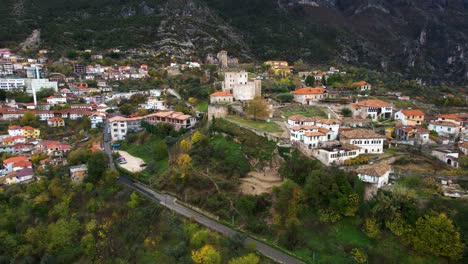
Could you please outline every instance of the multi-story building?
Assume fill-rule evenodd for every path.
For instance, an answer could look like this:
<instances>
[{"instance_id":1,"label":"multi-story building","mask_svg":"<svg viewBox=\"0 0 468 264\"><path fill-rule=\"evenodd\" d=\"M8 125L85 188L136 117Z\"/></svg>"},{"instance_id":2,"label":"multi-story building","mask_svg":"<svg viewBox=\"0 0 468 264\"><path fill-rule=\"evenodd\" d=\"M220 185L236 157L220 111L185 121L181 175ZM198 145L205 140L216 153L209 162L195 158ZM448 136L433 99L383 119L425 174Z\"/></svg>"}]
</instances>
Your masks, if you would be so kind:
<instances>
[{"instance_id":1,"label":"multi-story building","mask_svg":"<svg viewBox=\"0 0 468 264\"><path fill-rule=\"evenodd\" d=\"M285 76L291 74L293 66L289 66L289 65L287 61L267 61L263 64L270 66L270 69L273 73L275 75Z\"/></svg>"},{"instance_id":2,"label":"multi-story building","mask_svg":"<svg viewBox=\"0 0 468 264\"><path fill-rule=\"evenodd\" d=\"M0 76L13 75L14 71L14 67L12 62L8 61L6 61L0 60Z\"/></svg>"},{"instance_id":3,"label":"multi-story building","mask_svg":"<svg viewBox=\"0 0 468 264\"><path fill-rule=\"evenodd\" d=\"M233 96L234 100L244 101L253 99L257 97L261 96L261 80L257 80L249 81L248 74L246 71L241 71L239 72L225 72L224 76L224 80L222 84L222 90L225 92L230 92Z\"/></svg>"},{"instance_id":4,"label":"multi-story building","mask_svg":"<svg viewBox=\"0 0 468 264\"><path fill-rule=\"evenodd\" d=\"M440 136L456 137L464 131L464 126L462 118L456 115L446 114L442 115L438 115L440 116L435 120L430 122L428 128L428 129L437 132Z\"/></svg>"},{"instance_id":5,"label":"multi-story building","mask_svg":"<svg viewBox=\"0 0 468 264\"><path fill-rule=\"evenodd\" d=\"M26 87L26 84L25 79L2 79L4 78L0 79L0 89L3 90L7 90L22 89Z\"/></svg>"},{"instance_id":6,"label":"multi-story building","mask_svg":"<svg viewBox=\"0 0 468 264\"><path fill-rule=\"evenodd\" d=\"M404 109L406 110L401 110L395 113L395 117L394 115L395 120L397 120L401 121L402 125L405 126L411 126L422 125L424 121L424 119L425 113L418 109Z\"/></svg>"},{"instance_id":7,"label":"multi-story building","mask_svg":"<svg viewBox=\"0 0 468 264\"><path fill-rule=\"evenodd\" d=\"M47 120L48 126L53 127L61 127L65 126L65 123L63 119L59 117L52 117Z\"/></svg>"},{"instance_id":8,"label":"multi-story building","mask_svg":"<svg viewBox=\"0 0 468 264\"><path fill-rule=\"evenodd\" d=\"M364 81L361 81L353 84L358 90L363 91L368 91L372 89L372 85Z\"/></svg>"},{"instance_id":9,"label":"multi-story building","mask_svg":"<svg viewBox=\"0 0 468 264\"><path fill-rule=\"evenodd\" d=\"M385 136L378 134L371 130L361 129L351 129L345 130L340 131L340 142L343 144L350 144L359 147L359 154L378 154L383 153L383 145L386 138Z\"/></svg>"},{"instance_id":10,"label":"multi-story building","mask_svg":"<svg viewBox=\"0 0 468 264\"><path fill-rule=\"evenodd\" d=\"M320 120L320 117L316 116L311 117L307 117L297 114L299 115L295 115L288 117L288 121L287 122L289 127L296 126L310 126L315 125L316 120Z\"/></svg>"},{"instance_id":11,"label":"multi-story building","mask_svg":"<svg viewBox=\"0 0 468 264\"><path fill-rule=\"evenodd\" d=\"M47 103L52 105L61 104L66 104L67 102L67 98L65 97L58 97L50 96L46 99L47 101Z\"/></svg>"},{"instance_id":12,"label":"multi-story building","mask_svg":"<svg viewBox=\"0 0 468 264\"><path fill-rule=\"evenodd\" d=\"M29 126L20 127L20 126L13 125L8 128L8 132L10 136L23 136L26 138L35 138L33 139L39 138L40 134L40 130Z\"/></svg>"},{"instance_id":13,"label":"multi-story building","mask_svg":"<svg viewBox=\"0 0 468 264\"><path fill-rule=\"evenodd\" d=\"M120 140L124 140L129 132L134 131L138 131L142 129L141 122L144 121L150 124L167 123L173 125L176 130L181 129L187 129L193 127L196 123L196 118L189 115L186 115L181 112L169 111L160 111L146 116L136 117L130 117L130 118L119 116L113 117L109 119L110 127L111 131L111 137L113 141Z\"/></svg>"},{"instance_id":14,"label":"multi-story building","mask_svg":"<svg viewBox=\"0 0 468 264\"><path fill-rule=\"evenodd\" d=\"M367 101L358 102L352 105L354 110L353 115L354 117L369 118L375 121L379 119L389 119L392 117L393 105L389 103L379 100L365 100Z\"/></svg>"}]
</instances>

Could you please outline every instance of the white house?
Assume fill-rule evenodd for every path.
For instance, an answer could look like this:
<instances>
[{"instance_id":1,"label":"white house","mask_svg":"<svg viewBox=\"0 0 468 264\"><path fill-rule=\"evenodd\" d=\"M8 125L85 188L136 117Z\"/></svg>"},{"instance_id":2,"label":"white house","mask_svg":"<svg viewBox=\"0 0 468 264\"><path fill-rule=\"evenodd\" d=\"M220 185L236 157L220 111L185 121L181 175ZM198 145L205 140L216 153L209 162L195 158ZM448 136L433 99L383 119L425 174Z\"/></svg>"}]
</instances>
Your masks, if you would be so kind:
<instances>
[{"instance_id":1,"label":"white house","mask_svg":"<svg viewBox=\"0 0 468 264\"><path fill-rule=\"evenodd\" d=\"M359 148L353 145L347 144L341 144L340 146L326 147L314 149L312 151L312 156L319 160L324 164L328 166L333 165L331 164L341 165L347 160L359 156Z\"/></svg>"},{"instance_id":2,"label":"white house","mask_svg":"<svg viewBox=\"0 0 468 264\"><path fill-rule=\"evenodd\" d=\"M359 81L361 82L354 83L354 87L355 86L361 91L368 91L372 89L372 85L364 81Z\"/></svg>"},{"instance_id":3,"label":"white house","mask_svg":"<svg viewBox=\"0 0 468 264\"><path fill-rule=\"evenodd\" d=\"M59 97L49 96L47 99L47 103L52 105L61 104L66 104L67 102L67 98L65 97Z\"/></svg>"},{"instance_id":4,"label":"white house","mask_svg":"<svg viewBox=\"0 0 468 264\"><path fill-rule=\"evenodd\" d=\"M461 118L455 115L445 114L447 115L440 115L437 120L433 121L432 120L429 124L428 129L436 132L440 135L445 136L457 136L462 133L463 133L464 129L463 124Z\"/></svg>"},{"instance_id":5,"label":"white house","mask_svg":"<svg viewBox=\"0 0 468 264\"><path fill-rule=\"evenodd\" d=\"M330 140L334 140L337 139L339 133L340 127L340 123L338 120L334 119L321 119L317 121L316 122L315 124L320 127L323 128L330 130L330 132L329 132L331 136Z\"/></svg>"},{"instance_id":6,"label":"white house","mask_svg":"<svg viewBox=\"0 0 468 264\"><path fill-rule=\"evenodd\" d=\"M321 100L327 97L327 92L325 89L321 88L315 88L305 87L296 90L292 92L294 98L293 100L302 104L307 105L312 105Z\"/></svg>"},{"instance_id":7,"label":"white house","mask_svg":"<svg viewBox=\"0 0 468 264\"><path fill-rule=\"evenodd\" d=\"M456 168L460 165L458 163L459 153L456 151L454 151L446 149L435 149L434 151L433 149L431 154L436 157L440 160L446 164L455 168Z\"/></svg>"},{"instance_id":8,"label":"white house","mask_svg":"<svg viewBox=\"0 0 468 264\"><path fill-rule=\"evenodd\" d=\"M321 118L317 116L311 117L307 117L297 114L299 115L295 115L288 117L287 123L289 127L298 126L310 126L315 125L315 122Z\"/></svg>"},{"instance_id":9,"label":"white house","mask_svg":"<svg viewBox=\"0 0 468 264\"><path fill-rule=\"evenodd\" d=\"M386 138L385 136L376 133L371 130L361 129L351 129L347 130L340 131L340 142L354 145L360 148L359 153L362 154L379 154L383 153L383 145Z\"/></svg>"},{"instance_id":10,"label":"white house","mask_svg":"<svg viewBox=\"0 0 468 264\"><path fill-rule=\"evenodd\" d=\"M217 92L210 94L210 102L211 104L220 103L232 103L234 100L234 98L232 94L226 91L220 91L218 92Z\"/></svg>"},{"instance_id":11,"label":"white house","mask_svg":"<svg viewBox=\"0 0 468 264\"><path fill-rule=\"evenodd\" d=\"M358 175L359 179L366 183L368 183L374 185L378 188L380 188L388 184L389 179L389 175L392 171L391 166L384 164L375 164L373 165L366 165L359 168L355 170Z\"/></svg>"},{"instance_id":12,"label":"white house","mask_svg":"<svg viewBox=\"0 0 468 264\"><path fill-rule=\"evenodd\" d=\"M94 113L89 116L91 123L91 128L97 128L98 124L102 124L106 118L106 115L102 113L96 112L98 113Z\"/></svg>"},{"instance_id":13,"label":"white house","mask_svg":"<svg viewBox=\"0 0 468 264\"><path fill-rule=\"evenodd\" d=\"M375 121L379 119L389 119L392 117L393 105L389 103L379 100L365 100L367 101L358 102L352 105L353 110L354 108L353 117L369 118Z\"/></svg>"},{"instance_id":14,"label":"white house","mask_svg":"<svg viewBox=\"0 0 468 264\"><path fill-rule=\"evenodd\" d=\"M321 147L322 142L323 143L331 140L331 131L325 128L319 128L314 131L304 133L304 143L309 149L314 148Z\"/></svg>"},{"instance_id":15,"label":"white house","mask_svg":"<svg viewBox=\"0 0 468 264\"><path fill-rule=\"evenodd\" d=\"M148 110L167 110L167 105L166 107L165 101L159 99L155 97L150 97L146 102L146 103L140 105L140 107L141 107Z\"/></svg>"},{"instance_id":16,"label":"white house","mask_svg":"<svg viewBox=\"0 0 468 264\"><path fill-rule=\"evenodd\" d=\"M297 125L299 126L294 126L290 128L290 140L293 141L297 141L304 142L304 134L308 132L318 131L318 130L320 127L313 125Z\"/></svg>"},{"instance_id":17,"label":"white house","mask_svg":"<svg viewBox=\"0 0 468 264\"><path fill-rule=\"evenodd\" d=\"M13 125L8 128L8 134L11 136L23 136L23 128L19 126Z\"/></svg>"}]
</instances>

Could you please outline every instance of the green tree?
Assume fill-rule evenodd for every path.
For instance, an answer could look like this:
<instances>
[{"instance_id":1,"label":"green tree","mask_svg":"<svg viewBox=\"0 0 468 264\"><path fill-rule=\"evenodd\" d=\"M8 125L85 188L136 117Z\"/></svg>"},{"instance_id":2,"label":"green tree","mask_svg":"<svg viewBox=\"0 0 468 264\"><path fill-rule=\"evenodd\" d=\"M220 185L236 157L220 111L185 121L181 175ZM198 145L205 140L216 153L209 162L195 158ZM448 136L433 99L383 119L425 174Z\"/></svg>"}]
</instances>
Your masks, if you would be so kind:
<instances>
[{"instance_id":1,"label":"green tree","mask_svg":"<svg viewBox=\"0 0 468 264\"><path fill-rule=\"evenodd\" d=\"M80 228L80 223L74 218L68 220L61 218L57 222L50 224L47 228L47 251L54 253L59 252L64 249L74 246L73 240L74 236L79 232Z\"/></svg>"},{"instance_id":2,"label":"green tree","mask_svg":"<svg viewBox=\"0 0 468 264\"><path fill-rule=\"evenodd\" d=\"M182 154L178 156L177 161L178 169L180 173L180 177L183 178L187 177L186 176L189 172L192 166L192 158L187 154Z\"/></svg>"},{"instance_id":3,"label":"green tree","mask_svg":"<svg viewBox=\"0 0 468 264\"><path fill-rule=\"evenodd\" d=\"M352 112L349 108L345 107L346 108L342 108L340 112L341 112L341 116L342 115L345 117L352 117Z\"/></svg>"},{"instance_id":4,"label":"green tree","mask_svg":"<svg viewBox=\"0 0 468 264\"><path fill-rule=\"evenodd\" d=\"M286 102L291 102L293 100L294 96L290 93L282 93L278 94L276 98L281 102L283 103Z\"/></svg>"},{"instance_id":5,"label":"green tree","mask_svg":"<svg viewBox=\"0 0 468 264\"><path fill-rule=\"evenodd\" d=\"M139 198L137 193L136 192L132 192L130 196L130 200L127 202L127 206L134 209L135 208L138 206L139 202Z\"/></svg>"},{"instance_id":6,"label":"green tree","mask_svg":"<svg viewBox=\"0 0 468 264\"><path fill-rule=\"evenodd\" d=\"M305 80L305 84L308 86L314 86L315 84L315 80L314 76L308 75L310 76L307 76Z\"/></svg>"},{"instance_id":7,"label":"green tree","mask_svg":"<svg viewBox=\"0 0 468 264\"><path fill-rule=\"evenodd\" d=\"M351 252L354 263L361 264L363 264L367 262L367 258L365 254L358 249L357 248L353 248Z\"/></svg>"},{"instance_id":8,"label":"green tree","mask_svg":"<svg viewBox=\"0 0 468 264\"><path fill-rule=\"evenodd\" d=\"M250 253L250 254L240 257L232 259L227 263L229 264L258 264L260 260L260 258L256 255L254 253Z\"/></svg>"},{"instance_id":9,"label":"green tree","mask_svg":"<svg viewBox=\"0 0 468 264\"><path fill-rule=\"evenodd\" d=\"M199 248L203 245L209 243L213 244L217 244L219 239L219 236L211 231L206 229L203 229L196 232L191 236L190 241L190 245L195 248Z\"/></svg>"},{"instance_id":10,"label":"green tree","mask_svg":"<svg viewBox=\"0 0 468 264\"><path fill-rule=\"evenodd\" d=\"M188 153L192 146L191 145L190 141L189 141L185 139L181 140L180 144L179 144L181 152L184 153Z\"/></svg>"},{"instance_id":11,"label":"green tree","mask_svg":"<svg viewBox=\"0 0 468 264\"><path fill-rule=\"evenodd\" d=\"M40 123L39 122L39 117L37 117L34 113L30 111L26 111L23 115L19 120L20 125L22 126L26 126L39 127Z\"/></svg>"},{"instance_id":12,"label":"green tree","mask_svg":"<svg viewBox=\"0 0 468 264\"><path fill-rule=\"evenodd\" d=\"M219 252L212 246L208 244L195 251L192 251L192 259L195 264L217 264L221 263L221 256Z\"/></svg>"},{"instance_id":13,"label":"green tree","mask_svg":"<svg viewBox=\"0 0 468 264\"><path fill-rule=\"evenodd\" d=\"M245 111L247 115L251 116L254 120L262 119L266 119L270 115L270 111L268 103L260 97L257 97L252 100L248 102L248 105Z\"/></svg>"},{"instance_id":14,"label":"green tree","mask_svg":"<svg viewBox=\"0 0 468 264\"><path fill-rule=\"evenodd\" d=\"M167 144L163 141L159 141L155 143L153 151L155 161L159 161L163 160L168 157L168 148Z\"/></svg>"},{"instance_id":15,"label":"green tree","mask_svg":"<svg viewBox=\"0 0 468 264\"><path fill-rule=\"evenodd\" d=\"M88 171L88 176L86 177L86 181L89 182L96 183L101 177L105 171L108 166L109 159L106 153L102 151L98 151L91 154L89 159L87 163Z\"/></svg>"},{"instance_id":16,"label":"green tree","mask_svg":"<svg viewBox=\"0 0 468 264\"><path fill-rule=\"evenodd\" d=\"M452 222L445 213L431 213L417 219L414 231L412 242L414 248L418 251L432 254L436 256L444 256L457 261L463 257L465 245L461 241L460 233L456 229Z\"/></svg>"},{"instance_id":17,"label":"green tree","mask_svg":"<svg viewBox=\"0 0 468 264\"><path fill-rule=\"evenodd\" d=\"M201 140L202 140L203 136L204 137L202 133L201 132L197 130L192 136L191 139L192 144L195 144Z\"/></svg>"},{"instance_id":18,"label":"green tree","mask_svg":"<svg viewBox=\"0 0 468 264\"><path fill-rule=\"evenodd\" d=\"M132 114L135 108L130 104L126 103L127 104L124 104L119 107L119 111L124 115L128 115Z\"/></svg>"}]
</instances>

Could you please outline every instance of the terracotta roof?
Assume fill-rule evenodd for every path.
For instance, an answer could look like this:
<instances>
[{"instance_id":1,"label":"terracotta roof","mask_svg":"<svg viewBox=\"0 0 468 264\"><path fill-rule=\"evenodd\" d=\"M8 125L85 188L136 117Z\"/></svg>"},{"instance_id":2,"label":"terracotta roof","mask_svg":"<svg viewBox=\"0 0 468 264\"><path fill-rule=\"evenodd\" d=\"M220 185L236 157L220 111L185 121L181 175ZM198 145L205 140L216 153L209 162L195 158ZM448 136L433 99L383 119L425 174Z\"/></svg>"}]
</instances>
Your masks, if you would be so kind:
<instances>
[{"instance_id":1,"label":"terracotta roof","mask_svg":"<svg viewBox=\"0 0 468 264\"><path fill-rule=\"evenodd\" d=\"M219 92L215 92L209 95L212 97L230 97L234 96L230 93L226 91L217 91Z\"/></svg>"},{"instance_id":2,"label":"terracotta roof","mask_svg":"<svg viewBox=\"0 0 468 264\"><path fill-rule=\"evenodd\" d=\"M356 103L357 106L364 107L388 107L393 106L392 104L381 100L375 99L371 100L368 100Z\"/></svg>"},{"instance_id":3,"label":"terracotta roof","mask_svg":"<svg viewBox=\"0 0 468 264\"><path fill-rule=\"evenodd\" d=\"M348 130L342 131L340 132L340 136L344 138L351 139L359 139L378 138L385 138L385 136L383 135L378 134L371 130L363 129L350 129L352 130Z\"/></svg>"},{"instance_id":4,"label":"terracotta roof","mask_svg":"<svg viewBox=\"0 0 468 264\"><path fill-rule=\"evenodd\" d=\"M359 147L351 144L345 143L342 144L343 149L345 149L347 151L358 150L362 148Z\"/></svg>"},{"instance_id":5,"label":"terracotta roof","mask_svg":"<svg viewBox=\"0 0 468 264\"><path fill-rule=\"evenodd\" d=\"M48 121L49 122L54 122L63 121L63 119L59 117L51 117L53 118L49 118Z\"/></svg>"},{"instance_id":6,"label":"terracotta roof","mask_svg":"<svg viewBox=\"0 0 468 264\"><path fill-rule=\"evenodd\" d=\"M443 114L438 116L440 117L438 118L450 119L454 120L461 121L461 118L459 116L452 114Z\"/></svg>"},{"instance_id":7,"label":"terracotta roof","mask_svg":"<svg viewBox=\"0 0 468 264\"><path fill-rule=\"evenodd\" d=\"M12 157L4 160L3 163L3 164L16 163L22 161L27 161L28 159L27 157L23 156L18 156L16 157Z\"/></svg>"},{"instance_id":8,"label":"terracotta roof","mask_svg":"<svg viewBox=\"0 0 468 264\"><path fill-rule=\"evenodd\" d=\"M319 132L324 133L325 133L325 134L330 132L331 130L324 128L319 128Z\"/></svg>"},{"instance_id":9,"label":"terracotta roof","mask_svg":"<svg viewBox=\"0 0 468 264\"><path fill-rule=\"evenodd\" d=\"M25 160L23 161L15 162L13 165L13 167L20 168L24 168L32 166L32 162Z\"/></svg>"},{"instance_id":10,"label":"terracotta roof","mask_svg":"<svg viewBox=\"0 0 468 264\"><path fill-rule=\"evenodd\" d=\"M424 112L418 109L404 109L406 110L401 110L402 113L406 116L423 116L425 115Z\"/></svg>"},{"instance_id":11,"label":"terracotta roof","mask_svg":"<svg viewBox=\"0 0 468 264\"><path fill-rule=\"evenodd\" d=\"M302 115L298 114L299 115L295 115L288 117L288 120L295 121L312 122L313 122L317 121L320 117L315 116L311 117L306 117Z\"/></svg>"},{"instance_id":12,"label":"terracotta roof","mask_svg":"<svg viewBox=\"0 0 468 264\"><path fill-rule=\"evenodd\" d=\"M369 85L367 82L363 81L359 81L359 82L354 83L354 85L360 86Z\"/></svg>"},{"instance_id":13,"label":"terracotta roof","mask_svg":"<svg viewBox=\"0 0 468 264\"><path fill-rule=\"evenodd\" d=\"M320 122L318 123L331 125L336 124L340 124L340 122L338 120L334 119L322 119L317 122Z\"/></svg>"},{"instance_id":14,"label":"terracotta roof","mask_svg":"<svg viewBox=\"0 0 468 264\"><path fill-rule=\"evenodd\" d=\"M7 129L10 130L14 130L21 129L21 126L14 125L12 126L11 126Z\"/></svg>"},{"instance_id":15,"label":"terracotta roof","mask_svg":"<svg viewBox=\"0 0 468 264\"><path fill-rule=\"evenodd\" d=\"M295 126L290 129L296 131L303 130L308 130L319 129L319 127L317 126L311 126L304 125L300 126Z\"/></svg>"},{"instance_id":16,"label":"terracotta roof","mask_svg":"<svg viewBox=\"0 0 468 264\"><path fill-rule=\"evenodd\" d=\"M376 176L380 177L384 175L392 168L388 165L384 164L373 164L375 165L371 165L363 166L355 170L356 173L372 176Z\"/></svg>"},{"instance_id":17,"label":"terracotta roof","mask_svg":"<svg viewBox=\"0 0 468 264\"><path fill-rule=\"evenodd\" d=\"M304 133L304 136L310 137L315 136L323 136L326 134L319 132L306 132L308 133Z\"/></svg>"},{"instance_id":18,"label":"terracotta roof","mask_svg":"<svg viewBox=\"0 0 468 264\"><path fill-rule=\"evenodd\" d=\"M440 126L453 127L458 127L458 125L454 123L446 121L432 121L431 124Z\"/></svg>"},{"instance_id":19,"label":"terracotta roof","mask_svg":"<svg viewBox=\"0 0 468 264\"><path fill-rule=\"evenodd\" d=\"M21 170L17 172L16 176L18 177L22 177L29 176L33 175L34 173L33 169L31 168L26 167Z\"/></svg>"},{"instance_id":20,"label":"terracotta roof","mask_svg":"<svg viewBox=\"0 0 468 264\"><path fill-rule=\"evenodd\" d=\"M326 93L325 89L321 88L317 88L305 87L306 88L301 88L296 90L291 93L293 94L300 95L317 94L321 94Z\"/></svg>"},{"instance_id":21,"label":"terracotta roof","mask_svg":"<svg viewBox=\"0 0 468 264\"><path fill-rule=\"evenodd\" d=\"M459 143L459 148L464 148L468 149L468 142L466 141L462 143Z\"/></svg>"},{"instance_id":22,"label":"terracotta roof","mask_svg":"<svg viewBox=\"0 0 468 264\"><path fill-rule=\"evenodd\" d=\"M36 129L30 126L25 126L24 125L23 130L33 130Z\"/></svg>"}]
</instances>

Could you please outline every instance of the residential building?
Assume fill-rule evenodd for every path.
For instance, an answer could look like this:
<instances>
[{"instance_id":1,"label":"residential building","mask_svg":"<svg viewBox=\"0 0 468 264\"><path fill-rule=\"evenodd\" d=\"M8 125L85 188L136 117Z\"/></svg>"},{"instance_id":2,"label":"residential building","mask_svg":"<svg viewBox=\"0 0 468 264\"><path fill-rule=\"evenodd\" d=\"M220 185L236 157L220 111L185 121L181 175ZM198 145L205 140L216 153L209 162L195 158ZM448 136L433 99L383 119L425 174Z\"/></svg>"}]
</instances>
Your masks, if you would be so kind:
<instances>
[{"instance_id":1,"label":"residential building","mask_svg":"<svg viewBox=\"0 0 468 264\"><path fill-rule=\"evenodd\" d=\"M109 119L111 134L112 141L120 140L124 140L129 132L134 131L138 131L142 129L141 122L144 121L150 124L165 123L171 124L176 130L181 129L187 129L193 127L196 123L196 118L189 115L186 115L181 112L169 111L158 111L160 112L153 113L146 116L134 117L128 117L116 116Z\"/></svg>"},{"instance_id":2,"label":"residential building","mask_svg":"<svg viewBox=\"0 0 468 264\"><path fill-rule=\"evenodd\" d=\"M299 115L295 115L288 117L288 121L287 122L289 127L296 126L310 126L315 125L316 120L320 120L320 117L316 116L311 117L307 117L297 114Z\"/></svg>"},{"instance_id":3,"label":"residential building","mask_svg":"<svg viewBox=\"0 0 468 264\"><path fill-rule=\"evenodd\" d=\"M9 135L13 137L14 136L23 136L26 138L35 138L33 139L39 138L40 134L40 130L29 126L26 126L22 127L14 125L9 127L8 130Z\"/></svg>"},{"instance_id":4,"label":"residential building","mask_svg":"<svg viewBox=\"0 0 468 264\"><path fill-rule=\"evenodd\" d=\"M26 84L25 79L6 79L2 78L1 80L0 78L0 89L3 90L9 90L20 89L20 90L26 87Z\"/></svg>"},{"instance_id":5,"label":"residential building","mask_svg":"<svg viewBox=\"0 0 468 264\"><path fill-rule=\"evenodd\" d=\"M84 178L88 175L88 169L86 164L80 164L82 165L72 166L69 168L71 180L74 182L82 182Z\"/></svg>"},{"instance_id":6,"label":"residential building","mask_svg":"<svg viewBox=\"0 0 468 264\"><path fill-rule=\"evenodd\" d=\"M359 147L345 143L345 144L338 145L329 147L323 147L312 150L312 156L320 161L327 166L334 165L332 164L341 165L347 160L359 156L360 150L359 152Z\"/></svg>"},{"instance_id":7,"label":"residential building","mask_svg":"<svg viewBox=\"0 0 468 264\"><path fill-rule=\"evenodd\" d=\"M13 75L14 71L14 67L12 62L8 61L0 60L0 76Z\"/></svg>"},{"instance_id":8,"label":"residential building","mask_svg":"<svg viewBox=\"0 0 468 264\"><path fill-rule=\"evenodd\" d=\"M36 92L43 90L44 89L53 89L54 91L58 91L58 83L54 81L49 81L49 79L31 79L27 86L26 92L32 94L34 90Z\"/></svg>"},{"instance_id":9,"label":"residential building","mask_svg":"<svg viewBox=\"0 0 468 264\"><path fill-rule=\"evenodd\" d=\"M253 99L261 96L261 80L256 79L252 81L249 81L248 74L246 71L241 71L239 72L225 72L224 76L224 80L222 84L222 89L224 92L228 92L233 95L234 100L244 101Z\"/></svg>"},{"instance_id":10,"label":"residential building","mask_svg":"<svg viewBox=\"0 0 468 264\"><path fill-rule=\"evenodd\" d=\"M353 145L359 147L359 154L379 154L383 153L383 145L386 138L385 136L378 134L371 130L361 129L348 129L340 131L339 138L340 136L340 142Z\"/></svg>"},{"instance_id":11,"label":"residential building","mask_svg":"<svg viewBox=\"0 0 468 264\"><path fill-rule=\"evenodd\" d=\"M370 91L372 89L372 85L364 81L361 81L354 83L353 86L357 87L358 90L363 91Z\"/></svg>"},{"instance_id":12,"label":"residential building","mask_svg":"<svg viewBox=\"0 0 468 264\"><path fill-rule=\"evenodd\" d=\"M210 96L210 102L211 104L220 103L232 103L234 100L234 98L232 94L226 91L220 91L218 92L212 93Z\"/></svg>"},{"instance_id":13,"label":"residential building","mask_svg":"<svg viewBox=\"0 0 468 264\"><path fill-rule=\"evenodd\" d=\"M305 105L312 105L326 98L327 96L327 92L326 90L322 88L317 88L305 87L296 90L292 92L295 101Z\"/></svg>"},{"instance_id":14,"label":"residential building","mask_svg":"<svg viewBox=\"0 0 468 264\"><path fill-rule=\"evenodd\" d=\"M352 105L353 110L354 108L353 115L354 117L369 118L376 122L379 119L389 119L392 117L393 105L389 103L379 100L365 100L367 101L358 102Z\"/></svg>"},{"instance_id":15,"label":"residential building","mask_svg":"<svg viewBox=\"0 0 468 264\"><path fill-rule=\"evenodd\" d=\"M140 107L149 110L167 110L167 108L166 104L164 100L161 100L155 97L150 97L145 103L140 105Z\"/></svg>"},{"instance_id":16,"label":"residential building","mask_svg":"<svg viewBox=\"0 0 468 264\"><path fill-rule=\"evenodd\" d=\"M431 121L429 124L428 129L437 132L439 135L443 136L452 137L456 137L464 132L464 122L463 120L460 116L456 115L448 114L444 114L438 116L437 120Z\"/></svg>"},{"instance_id":17,"label":"residential building","mask_svg":"<svg viewBox=\"0 0 468 264\"><path fill-rule=\"evenodd\" d=\"M287 75L291 74L292 70L293 67L288 65L288 62L286 61L267 61L263 64L270 66L270 69L274 75L286 76Z\"/></svg>"},{"instance_id":18,"label":"residential building","mask_svg":"<svg viewBox=\"0 0 468 264\"><path fill-rule=\"evenodd\" d=\"M5 176L5 184L9 185L13 184L17 184L29 181L33 179L34 173L33 169L28 167L27 167L18 171L14 171L9 173Z\"/></svg>"},{"instance_id":19,"label":"residential building","mask_svg":"<svg viewBox=\"0 0 468 264\"><path fill-rule=\"evenodd\" d=\"M457 151L449 149L436 149L432 150L431 154L446 164L452 167L457 168L458 168L459 164L458 163L459 154Z\"/></svg>"},{"instance_id":20,"label":"residential building","mask_svg":"<svg viewBox=\"0 0 468 264\"><path fill-rule=\"evenodd\" d=\"M47 103L53 105L62 104L66 104L67 102L67 98L65 97L59 97L49 96L47 99Z\"/></svg>"},{"instance_id":21,"label":"residential building","mask_svg":"<svg viewBox=\"0 0 468 264\"><path fill-rule=\"evenodd\" d=\"M8 158L3 161L3 173L6 173L14 171L18 171L24 168L32 168L32 164L27 157L23 156L18 156L14 157Z\"/></svg>"},{"instance_id":22,"label":"residential building","mask_svg":"<svg viewBox=\"0 0 468 264\"><path fill-rule=\"evenodd\" d=\"M458 146L461 153L465 155L468 155L468 141L463 141L465 142L460 142Z\"/></svg>"},{"instance_id":23,"label":"residential building","mask_svg":"<svg viewBox=\"0 0 468 264\"><path fill-rule=\"evenodd\" d=\"M402 125L405 126L411 126L422 125L424 121L424 119L425 113L418 109L405 109L397 112L396 112L394 117L396 121L397 120L401 121Z\"/></svg>"},{"instance_id":24,"label":"residential building","mask_svg":"<svg viewBox=\"0 0 468 264\"><path fill-rule=\"evenodd\" d=\"M57 117L52 117L47 120L48 126L53 127L63 127L65 126L65 122L64 122L63 118Z\"/></svg>"},{"instance_id":25,"label":"residential building","mask_svg":"<svg viewBox=\"0 0 468 264\"><path fill-rule=\"evenodd\" d=\"M100 123L101 124L102 124L106 118L106 115L103 113L95 112L97 113L94 113L89 116L91 123L91 128L93 129L98 127Z\"/></svg>"},{"instance_id":26,"label":"residential building","mask_svg":"<svg viewBox=\"0 0 468 264\"><path fill-rule=\"evenodd\" d=\"M62 142L57 141L43 140L37 146L37 150L41 151L45 153L50 157L64 157L70 152L72 148L70 145L61 143Z\"/></svg>"},{"instance_id":27,"label":"residential building","mask_svg":"<svg viewBox=\"0 0 468 264\"><path fill-rule=\"evenodd\" d=\"M359 168L354 171L358 174L359 179L366 183L369 183L376 186L378 188L380 188L388 184L389 178L390 172L391 174L392 169L390 165L382 164L375 164L371 165L366 165Z\"/></svg>"},{"instance_id":28,"label":"residential building","mask_svg":"<svg viewBox=\"0 0 468 264\"><path fill-rule=\"evenodd\" d=\"M429 142L429 137L430 131L421 127L417 126L404 126L400 124L395 127L393 134L394 136L397 140L412 141L417 144L425 144Z\"/></svg>"}]
</instances>

